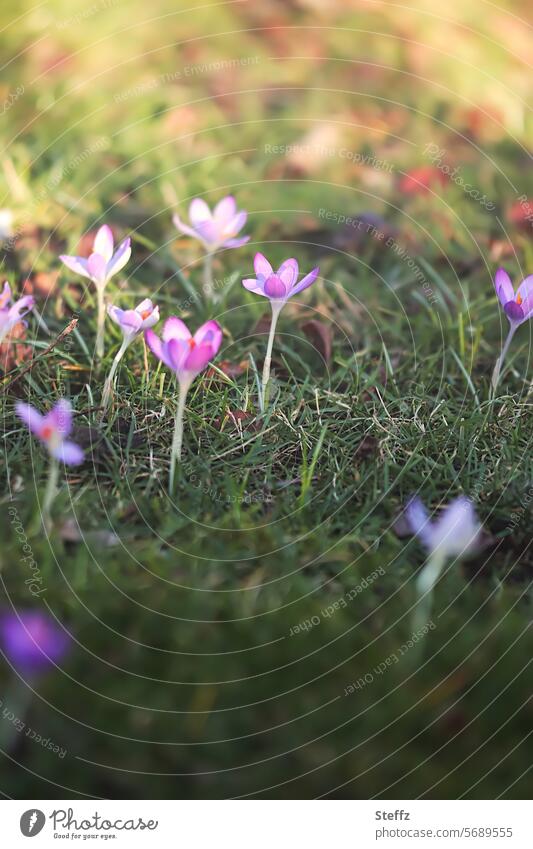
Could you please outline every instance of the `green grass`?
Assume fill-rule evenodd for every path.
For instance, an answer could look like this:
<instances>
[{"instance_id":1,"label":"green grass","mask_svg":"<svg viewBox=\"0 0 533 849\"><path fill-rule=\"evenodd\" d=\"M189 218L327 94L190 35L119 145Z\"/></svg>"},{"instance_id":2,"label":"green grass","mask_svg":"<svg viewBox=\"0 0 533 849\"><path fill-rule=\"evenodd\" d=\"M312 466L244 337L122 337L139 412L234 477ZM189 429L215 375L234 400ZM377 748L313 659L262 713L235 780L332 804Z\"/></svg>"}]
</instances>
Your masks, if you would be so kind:
<instances>
[{"instance_id":1,"label":"green grass","mask_svg":"<svg viewBox=\"0 0 533 849\"><path fill-rule=\"evenodd\" d=\"M290 797L525 797L530 788L531 527L532 500L530 327L517 332L496 397L490 395L490 376L506 328L491 286L497 240L513 248L505 263L516 277L532 269L531 233L507 223L506 209L523 190L526 128L512 112L470 141L458 126L460 108L481 90L486 66L521 94L520 64L487 38L502 38L491 14L483 20L483 37L463 34L457 51L472 49L475 67L465 79L461 62L429 50L441 36L424 16L398 20L398 12L337 12L332 23L301 10L279 11L282 22L312 33L300 52L263 31L248 6L187 14L158 0L149 13L138 3L88 16L82 26L56 25L74 14L67 4L57 3L7 29L13 64L10 89L23 82L26 91L5 116L0 206L12 207L23 228L14 250L4 252L4 274L18 290L23 280L59 268L58 253L75 251L80 236L104 221L133 238L133 259L106 294L122 306L152 295L165 316L178 313L193 326L215 316L225 331L219 359L249 366L230 378L216 371L196 381L188 398L183 455L173 499L168 497L168 465L177 392L170 374L136 341L121 362L113 408L103 422L98 411L102 387L120 339L109 321L105 361L94 361L95 293L63 269L51 296L38 302L50 334L31 320L27 342L41 358L3 393L5 531L0 556L2 606L40 606L66 625L77 641L66 666L39 681L26 721L68 751L63 760L21 735L0 762L0 791L17 799L86 795L121 798ZM435 593L432 629L416 648L400 653L411 633L415 578L425 559L419 544L397 532L402 504L415 491L434 509L462 492L472 497L491 540L473 561L450 564ZM274 261L297 255L302 271L320 263L322 280L282 311L276 339L270 409L259 416L255 372L261 370L267 336L257 325L266 305L239 286L259 249ZM73 400L77 439L86 447L87 463L69 472L54 507L54 531L44 536L38 511L46 480L46 457L13 415L17 397L46 409L60 393ZM198 194L211 203L230 191L249 212L250 245L215 259L216 299L211 305L199 293L203 273L197 246L175 236L170 214ZM293 144L323 121L344 127L337 146L374 154L395 166L389 176L352 168L347 158L332 156L300 173L265 152L265 143ZM401 173L426 163L422 150L437 141L498 207L491 214L452 184L431 195L408 197L398 190ZM188 65L245 56L259 59L236 72L167 80L121 100L120 93ZM376 235L321 219L321 208L349 216L376 215L405 253L401 254ZM14 506L46 588L38 602L28 594L20 540L6 509ZM404 28L428 47L429 73L446 88L411 80ZM333 339L329 364L303 328L312 319L321 321ZM374 39L376 67L349 68L347 60L370 61L366 29L389 32L392 38ZM77 330L48 354L42 352L75 315ZM29 55L17 53L44 26L44 44ZM76 156L104 137L110 142L73 165ZM21 4L7 4L4 23L12 22ZM453 3L451 13L468 26L468 14ZM4 663L0 672L4 694L12 676ZM372 679L348 696L344 690L366 676ZM391 102L390 77L397 83L399 106ZM43 66L64 54L69 60L43 72ZM317 72L311 48L327 59ZM250 414L237 426L230 412ZM309 82L309 68L320 75L320 85Z\"/></svg>"}]
</instances>

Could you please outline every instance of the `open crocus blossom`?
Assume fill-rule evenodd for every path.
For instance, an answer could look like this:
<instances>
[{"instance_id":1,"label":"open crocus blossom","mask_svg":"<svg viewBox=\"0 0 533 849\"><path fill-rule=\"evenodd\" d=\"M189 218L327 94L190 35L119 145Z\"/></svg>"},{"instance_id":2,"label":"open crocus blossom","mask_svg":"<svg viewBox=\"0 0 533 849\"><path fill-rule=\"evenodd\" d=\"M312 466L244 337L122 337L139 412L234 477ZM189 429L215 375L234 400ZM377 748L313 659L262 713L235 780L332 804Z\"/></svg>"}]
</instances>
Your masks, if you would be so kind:
<instances>
[{"instance_id":1,"label":"open crocus blossom","mask_svg":"<svg viewBox=\"0 0 533 849\"><path fill-rule=\"evenodd\" d=\"M276 271L261 253L257 253L254 259L254 268L257 278L249 278L242 281L244 287L250 291L268 298L271 304L272 318L263 371L260 404L261 410L264 411L267 401L267 391L270 373L272 351L278 317L282 308L289 299L312 285L318 277L320 268L316 267L298 282L299 268L297 260L293 258L285 260Z\"/></svg>"},{"instance_id":2,"label":"open crocus blossom","mask_svg":"<svg viewBox=\"0 0 533 849\"><path fill-rule=\"evenodd\" d=\"M192 201L189 208L190 226L184 223L176 213L173 217L173 223L179 231L200 241L205 248L204 267L204 291L209 294L213 289L213 281L212 262L213 254L220 249L240 247L249 241L250 236L236 237L247 221L247 212L237 210L236 202L233 196L227 196L220 201L212 212L204 200L197 198Z\"/></svg>"},{"instance_id":3,"label":"open crocus blossom","mask_svg":"<svg viewBox=\"0 0 533 849\"><path fill-rule=\"evenodd\" d=\"M84 451L75 443L66 438L72 430L72 416L70 404L66 399L60 399L47 414L43 415L30 405L19 401L16 405L16 411L19 418L25 423L28 428L46 447L52 459L50 466L48 481L42 508L42 512L44 524L48 529L50 522L50 509L55 495L59 468L59 462L69 465L78 465L84 461Z\"/></svg>"},{"instance_id":4,"label":"open crocus blossom","mask_svg":"<svg viewBox=\"0 0 533 849\"><path fill-rule=\"evenodd\" d=\"M170 466L169 490L172 495L174 484L174 475L176 459L180 459L183 434L183 419L187 393L195 377L204 370L207 365L217 354L222 341L222 330L216 321L210 320L205 323L192 335L183 321L176 317L170 317L164 322L161 338L157 336L153 330L147 330L145 334L146 342L154 355L175 373L179 388L179 395L171 453Z\"/></svg>"},{"instance_id":5,"label":"open crocus blossom","mask_svg":"<svg viewBox=\"0 0 533 849\"><path fill-rule=\"evenodd\" d=\"M2 650L9 661L20 674L33 676L62 661L69 649L70 639L67 633L55 623L51 617L39 611L31 610L3 613L0 617L0 642Z\"/></svg>"},{"instance_id":6,"label":"open crocus blossom","mask_svg":"<svg viewBox=\"0 0 533 849\"><path fill-rule=\"evenodd\" d=\"M131 238L124 239L115 252L112 230L106 224L98 229L93 244L93 249L89 257L85 258L77 256L61 255L60 259L70 270L91 280L96 286L98 306L98 317L96 347L97 356L102 357L104 349L103 337L105 316L104 291L109 279L124 268L131 255Z\"/></svg>"},{"instance_id":7,"label":"open crocus blossom","mask_svg":"<svg viewBox=\"0 0 533 849\"><path fill-rule=\"evenodd\" d=\"M24 296L14 302L13 299L10 284L6 281L3 286L3 289L0 295L0 344L16 325L23 320L24 316L33 308L35 301L32 296Z\"/></svg>"},{"instance_id":8,"label":"open crocus blossom","mask_svg":"<svg viewBox=\"0 0 533 849\"><path fill-rule=\"evenodd\" d=\"M113 305L108 305L108 315L121 329L123 336L122 344L114 359L108 376L105 383L102 398L102 405L104 412L107 407L111 396L114 377L118 366L127 348L140 334L154 326L159 320L159 307L153 305L151 299L145 299L132 310L123 310Z\"/></svg>"},{"instance_id":9,"label":"open crocus blossom","mask_svg":"<svg viewBox=\"0 0 533 849\"><path fill-rule=\"evenodd\" d=\"M406 519L413 534L418 537L428 552L428 560L417 579L416 586L419 601L415 615L416 628L423 626L432 606L432 591L448 559L465 557L480 548L482 529L470 498L462 496L453 500L435 521L431 520L423 503L419 498L412 498L408 503L405 510Z\"/></svg>"},{"instance_id":10,"label":"open crocus blossom","mask_svg":"<svg viewBox=\"0 0 533 849\"><path fill-rule=\"evenodd\" d=\"M510 323L510 328L500 356L497 361L493 373L492 382L493 390L497 388L501 370L505 357L515 332L518 327L533 316L533 274L526 277L519 286L516 293L508 273L501 267L496 273L494 280L495 289L499 300Z\"/></svg>"}]
</instances>

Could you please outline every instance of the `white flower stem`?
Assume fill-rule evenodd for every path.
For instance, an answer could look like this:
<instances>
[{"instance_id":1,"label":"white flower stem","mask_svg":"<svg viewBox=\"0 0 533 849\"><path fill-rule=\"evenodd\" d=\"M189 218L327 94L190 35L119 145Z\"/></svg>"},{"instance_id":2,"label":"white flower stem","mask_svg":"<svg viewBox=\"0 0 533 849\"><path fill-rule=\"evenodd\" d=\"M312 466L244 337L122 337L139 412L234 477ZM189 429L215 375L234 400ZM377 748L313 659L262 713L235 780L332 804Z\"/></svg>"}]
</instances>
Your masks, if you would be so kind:
<instances>
[{"instance_id":1,"label":"white flower stem","mask_svg":"<svg viewBox=\"0 0 533 849\"><path fill-rule=\"evenodd\" d=\"M47 483L43 501L42 514L43 524L46 530L49 531L51 527L51 509L57 490L57 483L59 471L59 463L57 459L52 457L50 463Z\"/></svg>"},{"instance_id":2,"label":"white flower stem","mask_svg":"<svg viewBox=\"0 0 533 849\"><path fill-rule=\"evenodd\" d=\"M413 631L415 632L427 624L431 614L433 603L433 593L434 587L439 578L446 561L446 553L442 550L438 548L431 553L426 564L423 568L416 581L416 588L418 599L413 614Z\"/></svg>"},{"instance_id":3,"label":"white flower stem","mask_svg":"<svg viewBox=\"0 0 533 849\"><path fill-rule=\"evenodd\" d=\"M179 384L179 390L178 403L176 412L173 438L171 450L169 481L169 494L172 496L174 489L175 469L176 461L181 460L181 452L183 437L183 426L186 398L191 382L190 380L182 380Z\"/></svg>"},{"instance_id":4,"label":"white flower stem","mask_svg":"<svg viewBox=\"0 0 533 849\"><path fill-rule=\"evenodd\" d=\"M272 352L277 323L282 306L282 304L272 302L272 317L266 353L263 367L260 402L260 408L261 412L265 411L268 400L268 385L270 376Z\"/></svg>"},{"instance_id":5,"label":"white flower stem","mask_svg":"<svg viewBox=\"0 0 533 849\"><path fill-rule=\"evenodd\" d=\"M506 355L514 335L518 326L517 324L511 324L508 335L505 342L500 355L496 362L493 373L492 380L492 387L494 392L496 391L499 381L502 366Z\"/></svg>"},{"instance_id":6,"label":"white flower stem","mask_svg":"<svg viewBox=\"0 0 533 849\"><path fill-rule=\"evenodd\" d=\"M213 276L213 255L211 252L207 252L204 256L203 279L204 277L204 294L209 301L213 296L214 285Z\"/></svg>"},{"instance_id":7,"label":"white flower stem","mask_svg":"<svg viewBox=\"0 0 533 849\"><path fill-rule=\"evenodd\" d=\"M104 352L104 334L105 314L104 285L96 285L97 301L97 325L96 350L96 355L99 359L103 358Z\"/></svg>"},{"instance_id":8,"label":"white flower stem","mask_svg":"<svg viewBox=\"0 0 533 849\"><path fill-rule=\"evenodd\" d=\"M112 395L114 378L119 364L129 344L130 340L124 339L121 346L114 359L109 373L104 386L101 405L102 407L102 412L105 412L109 404Z\"/></svg>"}]
</instances>

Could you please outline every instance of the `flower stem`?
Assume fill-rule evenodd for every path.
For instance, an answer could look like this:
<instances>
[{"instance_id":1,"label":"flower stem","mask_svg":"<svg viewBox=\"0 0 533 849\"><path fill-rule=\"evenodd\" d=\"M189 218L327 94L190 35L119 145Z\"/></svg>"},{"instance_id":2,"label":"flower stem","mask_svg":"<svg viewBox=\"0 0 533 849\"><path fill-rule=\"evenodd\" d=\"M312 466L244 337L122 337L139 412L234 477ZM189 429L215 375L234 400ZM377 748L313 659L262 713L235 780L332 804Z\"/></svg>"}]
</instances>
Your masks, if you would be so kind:
<instances>
[{"instance_id":1,"label":"flower stem","mask_svg":"<svg viewBox=\"0 0 533 849\"><path fill-rule=\"evenodd\" d=\"M419 575L416 582L416 588L418 599L413 612L413 620L412 625L415 632L427 624L432 611L433 601L433 590L436 583L439 578L446 561L446 557L443 551L436 549L431 555Z\"/></svg>"},{"instance_id":2,"label":"flower stem","mask_svg":"<svg viewBox=\"0 0 533 849\"><path fill-rule=\"evenodd\" d=\"M509 347L513 338L515 332L518 326L517 324L511 324L508 335L505 342L500 355L496 362L493 373L492 380L492 386L494 393L498 385L502 366Z\"/></svg>"},{"instance_id":3,"label":"flower stem","mask_svg":"<svg viewBox=\"0 0 533 849\"><path fill-rule=\"evenodd\" d=\"M271 361L272 352L278 318L281 310L282 305L272 302L272 317L265 359L263 368L260 401L260 410L264 413L268 400L268 385L270 377Z\"/></svg>"},{"instance_id":4,"label":"flower stem","mask_svg":"<svg viewBox=\"0 0 533 849\"><path fill-rule=\"evenodd\" d=\"M44 496L42 511L43 524L47 532L50 531L52 523L51 520L51 507L56 494L59 469L59 463L57 459L51 458L49 469L48 479Z\"/></svg>"},{"instance_id":5,"label":"flower stem","mask_svg":"<svg viewBox=\"0 0 533 849\"><path fill-rule=\"evenodd\" d=\"M171 451L169 481L169 495L172 496L174 488L175 470L176 461L181 459L181 452L183 436L183 423L185 406L187 394L190 386L191 380L182 380L179 384L179 391L178 402L175 419L174 431Z\"/></svg>"},{"instance_id":6,"label":"flower stem","mask_svg":"<svg viewBox=\"0 0 533 849\"><path fill-rule=\"evenodd\" d=\"M12 751L16 745L17 737L25 728L24 718L30 705L33 693L32 686L16 677L12 681L3 695L3 707L0 719L0 749L6 752Z\"/></svg>"},{"instance_id":7,"label":"flower stem","mask_svg":"<svg viewBox=\"0 0 533 849\"><path fill-rule=\"evenodd\" d=\"M214 285L213 278L213 255L211 252L207 252L204 256L203 279L204 277L204 293L207 299L211 300L213 296Z\"/></svg>"},{"instance_id":8,"label":"flower stem","mask_svg":"<svg viewBox=\"0 0 533 849\"><path fill-rule=\"evenodd\" d=\"M129 340L124 339L121 346L114 359L109 373L104 386L101 405L102 407L102 415L106 410L110 401L113 389L113 383L116 371L121 360L129 344Z\"/></svg>"},{"instance_id":9,"label":"flower stem","mask_svg":"<svg viewBox=\"0 0 533 849\"><path fill-rule=\"evenodd\" d=\"M97 299L97 325L96 350L96 355L100 360L104 354L104 334L105 312L104 291L104 287L100 285L96 285Z\"/></svg>"}]
</instances>

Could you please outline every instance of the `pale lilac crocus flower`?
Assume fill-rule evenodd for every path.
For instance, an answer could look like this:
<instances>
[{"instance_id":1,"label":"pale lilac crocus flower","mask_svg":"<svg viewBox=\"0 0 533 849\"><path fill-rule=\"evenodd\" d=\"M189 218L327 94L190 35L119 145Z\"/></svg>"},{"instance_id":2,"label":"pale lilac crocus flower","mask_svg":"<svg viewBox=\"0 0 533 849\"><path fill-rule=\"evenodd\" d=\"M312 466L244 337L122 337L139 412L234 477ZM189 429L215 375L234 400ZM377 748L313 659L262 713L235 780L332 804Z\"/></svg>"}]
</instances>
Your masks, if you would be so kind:
<instances>
[{"instance_id":1,"label":"pale lilac crocus flower","mask_svg":"<svg viewBox=\"0 0 533 849\"><path fill-rule=\"evenodd\" d=\"M222 342L222 331L218 323L212 320L206 322L192 335L183 321L176 317L170 317L164 322L161 338L157 336L153 330L146 331L145 338L150 349L156 357L174 372L179 386L179 392L170 462L169 491L172 496L174 485L175 462L180 459L183 435L183 419L187 393L195 377L202 372L210 361L216 356Z\"/></svg>"},{"instance_id":2,"label":"pale lilac crocus flower","mask_svg":"<svg viewBox=\"0 0 533 849\"><path fill-rule=\"evenodd\" d=\"M267 403L267 391L270 374L272 350L278 318L282 308L290 298L306 289L314 283L319 273L320 268L316 267L298 282L299 268L297 260L293 258L285 260L275 272L268 261L261 253L257 253L254 259L254 267L257 278L249 278L242 281L244 287L253 293L261 295L269 299L272 311L272 318L263 370L260 400L260 408L263 413Z\"/></svg>"},{"instance_id":3,"label":"pale lilac crocus flower","mask_svg":"<svg viewBox=\"0 0 533 849\"><path fill-rule=\"evenodd\" d=\"M102 398L102 407L105 412L111 397L113 386L113 382L117 368L125 352L129 346L140 334L154 326L160 320L159 307L153 305L151 299L144 299L136 308L128 310L123 310L113 305L108 306L108 315L121 329L123 336L123 341L114 359L108 376L105 383Z\"/></svg>"},{"instance_id":4,"label":"pale lilac crocus flower","mask_svg":"<svg viewBox=\"0 0 533 849\"><path fill-rule=\"evenodd\" d=\"M466 557L480 548L482 529L471 500L463 495L453 500L436 520L432 521L425 506L419 498L412 498L408 503L405 510L406 519L413 534L420 539L428 554L428 560L417 578L416 585L418 603L415 613L415 628L423 627L431 610L433 589L440 576L447 559Z\"/></svg>"},{"instance_id":5,"label":"pale lilac crocus flower","mask_svg":"<svg viewBox=\"0 0 533 849\"><path fill-rule=\"evenodd\" d=\"M227 196L217 203L212 212L204 199L197 198L192 201L189 208L190 226L184 223L176 213L173 217L173 223L179 231L200 241L205 249L204 266L204 290L207 294L213 289L212 266L212 259L215 252L222 249L240 247L249 241L250 236L236 237L247 221L247 212L237 210L236 202L234 196Z\"/></svg>"},{"instance_id":6,"label":"pale lilac crocus flower","mask_svg":"<svg viewBox=\"0 0 533 849\"><path fill-rule=\"evenodd\" d=\"M509 274L501 267L496 273L494 280L495 290L501 305L510 323L510 328L500 356L497 361L493 372L492 381L493 390L496 390L499 380L502 365L515 332L519 326L533 316L533 275L527 276L522 282L515 293Z\"/></svg>"},{"instance_id":7,"label":"pale lilac crocus flower","mask_svg":"<svg viewBox=\"0 0 533 849\"><path fill-rule=\"evenodd\" d=\"M47 486L44 497L42 511L43 521L47 530L50 525L50 510L56 492L59 467L59 463L75 466L83 462L84 458L84 453L80 446L66 438L72 430L72 415L70 403L64 399L60 399L47 414L43 415L30 405L20 401L16 403L16 412L18 416L26 425L32 434L36 436L46 447L51 457L51 461Z\"/></svg>"},{"instance_id":8,"label":"pale lilac crocus flower","mask_svg":"<svg viewBox=\"0 0 533 849\"><path fill-rule=\"evenodd\" d=\"M93 249L89 257L85 258L77 256L61 255L60 259L70 270L91 280L96 287L98 309L96 351L97 356L101 358L104 352L104 331L105 313L104 292L108 282L112 277L123 269L131 255L131 238L126 238L115 251L113 234L109 226L104 225L98 229L93 244Z\"/></svg>"},{"instance_id":9,"label":"pale lilac crocus flower","mask_svg":"<svg viewBox=\"0 0 533 849\"><path fill-rule=\"evenodd\" d=\"M0 295L0 345L15 326L22 321L29 311L34 307L35 301L32 296L24 296L14 302L9 282L5 281L2 292Z\"/></svg>"}]
</instances>

